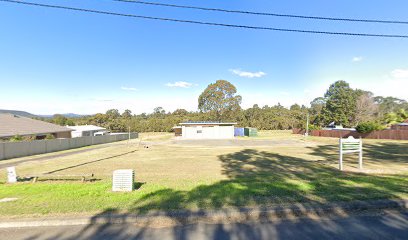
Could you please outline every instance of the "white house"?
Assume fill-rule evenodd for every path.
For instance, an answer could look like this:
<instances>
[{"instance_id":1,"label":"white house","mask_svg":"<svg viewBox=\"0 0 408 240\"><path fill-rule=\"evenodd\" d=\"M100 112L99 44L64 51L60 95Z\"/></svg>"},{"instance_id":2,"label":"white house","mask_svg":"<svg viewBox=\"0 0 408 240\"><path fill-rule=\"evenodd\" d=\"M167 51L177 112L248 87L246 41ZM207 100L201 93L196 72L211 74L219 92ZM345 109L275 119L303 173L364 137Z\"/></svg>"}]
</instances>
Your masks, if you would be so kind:
<instances>
[{"instance_id":1,"label":"white house","mask_svg":"<svg viewBox=\"0 0 408 240\"><path fill-rule=\"evenodd\" d=\"M181 138L186 139L234 139L234 126L238 123L231 123L211 122L207 122L204 121L200 122L189 122L179 123L180 127L175 127L181 130Z\"/></svg>"},{"instance_id":2,"label":"white house","mask_svg":"<svg viewBox=\"0 0 408 240\"><path fill-rule=\"evenodd\" d=\"M72 133L71 133L73 138L76 137L93 136L96 134L94 133L106 132L106 133L108 132L106 128L101 127L92 125L82 125L80 126L67 126L68 128L73 129Z\"/></svg>"}]
</instances>

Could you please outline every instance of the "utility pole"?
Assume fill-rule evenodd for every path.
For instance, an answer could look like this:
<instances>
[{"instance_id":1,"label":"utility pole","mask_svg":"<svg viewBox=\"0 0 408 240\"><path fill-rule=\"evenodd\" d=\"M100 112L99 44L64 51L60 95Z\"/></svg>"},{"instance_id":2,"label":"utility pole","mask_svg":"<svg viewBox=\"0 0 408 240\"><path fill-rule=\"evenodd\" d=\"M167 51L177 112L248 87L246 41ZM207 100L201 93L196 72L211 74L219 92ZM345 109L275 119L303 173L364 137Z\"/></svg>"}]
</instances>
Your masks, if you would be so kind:
<instances>
[{"instance_id":1,"label":"utility pole","mask_svg":"<svg viewBox=\"0 0 408 240\"><path fill-rule=\"evenodd\" d=\"M309 112L307 112L307 116L306 129L305 136L307 137L308 136L309 128Z\"/></svg>"},{"instance_id":2,"label":"utility pole","mask_svg":"<svg viewBox=\"0 0 408 240\"><path fill-rule=\"evenodd\" d=\"M130 125L128 128L128 145L129 145L131 137L130 132Z\"/></svg>"}]
</instances>

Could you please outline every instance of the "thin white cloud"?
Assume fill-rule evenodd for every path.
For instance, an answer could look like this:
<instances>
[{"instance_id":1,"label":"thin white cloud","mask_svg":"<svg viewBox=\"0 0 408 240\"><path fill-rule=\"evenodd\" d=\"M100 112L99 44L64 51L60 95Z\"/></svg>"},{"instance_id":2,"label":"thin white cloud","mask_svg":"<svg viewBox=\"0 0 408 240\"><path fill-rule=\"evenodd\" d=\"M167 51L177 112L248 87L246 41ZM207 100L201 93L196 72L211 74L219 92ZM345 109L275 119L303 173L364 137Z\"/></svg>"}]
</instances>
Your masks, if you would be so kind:
<instances>
[{"instance_id":1,"label":"thin white cloud","mask_svg":"<svg viewBox=\"0 0 408 240\"><path fill-rule=\"evenodd\" d=\"M138 91L138 89L133 87L123 87L122 85L121 89L125 91Z\"/></svg>"},{"instance_id":2,"label":"thin white cloud","mask_svg":"<svg viewBox=\"0 0 408 240\"><path fill-rule=\"evenodd\" d=\"M363 82L359 81L354 81L352 85L360 89L368 90L372 92L377 96L391 96L407 100L407 96L408 82L408 69L395 69L381 76L379 75L377 80L374 85L372 80Z\"/></svg>"},{"instance_id":3,"label":"thin white cloud","mask_svg":"<svg viewBox=\"0 0 408 240\"><path fill-rule=\"evenodd\" d=\"M114 99L110 99L96 98L92 98L89 100L99 102L112 102L113 100Z\"/></svg>"},{"instance_id":4,"label":"thin white cloud","mask_svg":"<svg viewBox=\"0 0 408 240\"><path fill-rule=\"evenodd\" d=\"M361 62L363 59L363 57L359 56L355 57L353 57L352 60L352 62Z\"/></svg>"},{"instance_id":5,"label":"thin white cloud","mask_svg":"<svg viewBox=\"0 0 408 240\"><path fill-rule=\"evenodd\" d=\"M290 93L285 91L281 91L280 94L286 96L290 95Z\"/></svg>"},{"instance_id":6,"label":"thin white cloud","mask_svg":"<svg viewBox=\"0 0 408 240\"><path fill-rule=\"evenodd\" d=\"M177 82L171 83L167 83L166 86L171 87L187 88L191 88L189 87L193 86L193 84L188 82L179 81Z\"/></svg>"},{"instance_id":7,"label":"thin white cloud","mask_svg":"<svg viewBox=\"0 0 408 240\"><path fill-rule=\"evenodd\" d=\"M241 71L243 70L237 69L230 69L230 72L241 77L252 78L258 78L262 77L266 75L266 73L261 71L255 72Z\"/></svg>"},{"instance_id":8,"label":"thin white cloud","mask_svg":"<svg viewBox=\"0 0 408 240\"><path fill-rule=\"evenodd\" d=\"M408 79L408 69L396 69L391 72L391 76L396 79Z\"/></svg>"}]
</instances>

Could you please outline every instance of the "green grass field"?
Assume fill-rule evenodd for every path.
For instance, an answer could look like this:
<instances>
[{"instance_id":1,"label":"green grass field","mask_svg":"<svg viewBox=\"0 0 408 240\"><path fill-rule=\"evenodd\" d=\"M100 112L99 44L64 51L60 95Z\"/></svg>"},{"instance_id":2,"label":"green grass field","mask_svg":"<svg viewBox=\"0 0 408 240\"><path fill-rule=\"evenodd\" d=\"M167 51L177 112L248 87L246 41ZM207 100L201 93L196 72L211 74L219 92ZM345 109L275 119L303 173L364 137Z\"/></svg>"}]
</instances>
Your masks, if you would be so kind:
<instances>
[{"instance_id":1,"label":"green grass field","mask_svg":"<svg viewBox=\"0 0 408 240\"><path fill-rule=\"evenodd\" d=\"M238 146L228 146L190 145L176 144L169 134L142 134L142 145L139 139L112 144L107 147L67 156L47 160L35 161L39 156L25 157L34 160L17 165L17 172L20 177L41 175L37 184L29 181L13 184L4 183L6 178L5 169L0 170L0 198L18 198L11 202L0 202L0 217L22 216L72 214L96 214L107 211L142 213L152 210L205 209L214 209L227 207L260 206L272 206L278 204L305 203L324 203L328 202L373 199L396 199L408 197L408 141L364 140L364 171L357 170L357 156L347 156L345 160L345 172L337 171L337 139L332 139L292 135L287 131L260 131L259 137L252 139L247 138L241 139ZM114 169L132 168L136 171L137 191L130 193L111 193L111 174ZM95 180L91 182L74 181L70 175L95 175ZM253 146L257 141L262 142L261 146ZM0 162L14 162L19 159L13 159ZM47 154L52 156L60 153Z\"/></svg>"}]
</instances>

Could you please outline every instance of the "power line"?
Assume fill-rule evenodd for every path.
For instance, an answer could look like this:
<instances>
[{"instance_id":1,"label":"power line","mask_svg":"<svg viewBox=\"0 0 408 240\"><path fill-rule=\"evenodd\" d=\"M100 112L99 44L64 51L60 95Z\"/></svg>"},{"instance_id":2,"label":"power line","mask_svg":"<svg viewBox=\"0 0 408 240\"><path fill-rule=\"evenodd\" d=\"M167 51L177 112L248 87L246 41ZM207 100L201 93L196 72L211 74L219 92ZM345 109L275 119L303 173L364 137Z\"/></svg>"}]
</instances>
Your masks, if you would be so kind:
<instances>
[{"instance_id":1,"label":"power line","mask_svg":"<svg viewBox=\"0 0 408 240\"><path fill-rule=\"evenodd\" d=\"M239 10L232 10L216 8L210 8L193 6L181 5L169 4L165 3L153 2L134 0L115 0L113 1L122 2L140 4L158 6L171 7L175 8L192 9L208 11L224 12L229 13L234 13L254 15L269 16L280 17L295 18L306 19L321 20L338 21L357 22L372 23L395 24L408 24L408 21L389 20L369 19L344 18L327 17L315 16L297 15L289 14L271 13L263 12L245 11Z\"/></svg>"},{"instance_id":2,"label":"power line","mask_svg":"<svg viewBox=\"0 0 408 240\"><path fill-rule=\"evenodd\" d=\"M14 3L19 4L41 7L60 9L92 13L108 15L127 17L144 19L164 21L174 22L195 24L212 26L216 26L247 29L258 30L276 31L285 32L307 33L314 34L337 35L349 36L366 37L396 38L408 38L408 35L381 34L360 33L342 32L318 31L313 30L291 29L284 28L264 27L258 26L240 25L220 23L199 21L168 18L157 17L138 15L129 14L113 12L104 11L91 9L77 8L65 6L44 4L39 3L27 2L11 0L0 0L2 2Z\"/></svg>"}]
</instances>

